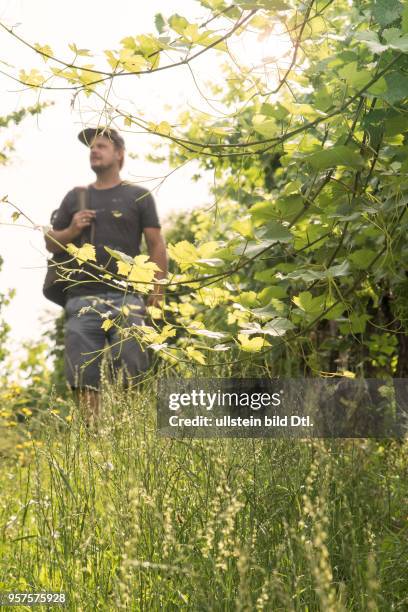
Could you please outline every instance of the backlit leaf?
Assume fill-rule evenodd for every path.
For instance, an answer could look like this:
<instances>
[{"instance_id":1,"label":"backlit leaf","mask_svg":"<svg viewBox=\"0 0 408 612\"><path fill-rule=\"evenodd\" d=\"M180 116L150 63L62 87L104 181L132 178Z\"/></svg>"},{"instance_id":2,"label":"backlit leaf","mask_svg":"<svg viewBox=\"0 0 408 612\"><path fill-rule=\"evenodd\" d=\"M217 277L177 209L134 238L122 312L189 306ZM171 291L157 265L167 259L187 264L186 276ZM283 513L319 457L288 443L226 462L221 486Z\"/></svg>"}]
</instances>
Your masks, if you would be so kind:
<instances>
[{"instance_id":1,"label":"backlit leaf","mask_svg":"<svg viewBox=\"0 0 408 612\"><path fill-rule=\"evenodd\" d=\"M257 337L251 338L247 335L243 334L238 334L238 340L240 344L241 349L247 352L258 352L267 347L271 345L265 339L261 337Z\"/></svg>"},{"instance_id":2,"label":"backlit leaf","mask_svg":"<svg viewBox=\"0 0 408 612\"><path fill-rule=\"evenodd\" d=\"M108 331L113 325L113 321L110 319L105 319L102 324L101 327L104 331Z\"/></svg>"},{"instance_id":3,"label":"backlit leaf","mask_svg":"<svg viewBox=\"0 0 408 612\"><path fill-rule=\"evenodd\" d=\"M186 350L187 355L195 361L201 364L205 365L206 363L206 359L203 353L193 347L187 347Z\"/></svg>"},{"instance_id":4,"label":"backlit leaf","mask_svg":"<svg viewBox=\"0 0 408 612\"><path fill-rule=\"evenodd\" d=\"M96 261L96 254L94 245L87 243L80 247L76 247L74 244L70 243L67 246L67 251L77 259L79 265L81 265L85 262L89 260Z\"/></svg>"},{"instance_id":5,"label":"backlit leaf","mask_svg":"<svg viewBox=\"0 0 408 612\"><path fill-rule=\"evenodd\" d=\"M338 145L312 154L304 158L315 170L320 170L337 166L361 167L364 163L360 154L350 147L345 145Z\"/></svg>"}]
</instances>

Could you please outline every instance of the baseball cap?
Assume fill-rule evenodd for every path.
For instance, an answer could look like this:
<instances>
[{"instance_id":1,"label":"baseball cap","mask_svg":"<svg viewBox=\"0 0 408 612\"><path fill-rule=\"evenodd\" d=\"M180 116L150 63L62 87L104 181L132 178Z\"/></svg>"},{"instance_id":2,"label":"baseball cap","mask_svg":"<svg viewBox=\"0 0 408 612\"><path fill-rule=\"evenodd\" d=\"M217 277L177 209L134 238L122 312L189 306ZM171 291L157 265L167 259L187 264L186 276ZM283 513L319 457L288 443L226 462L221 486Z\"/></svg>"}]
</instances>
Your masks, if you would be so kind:
<instances>
[{"instance_id":1,"label":"baseball cap","mask_svg":"<svg viewBox=\"0 0 408 612\"><path fill-rule=\"evenodd\" d=\"M123 138L114 128L104 127L101 126L97 128L87 128L82 130L78 135L78 139L85 145L89 147L93 141L96 136L102 135L109 139L120 148L125 148L125 143Z\"/></svg>"}]
</instances>

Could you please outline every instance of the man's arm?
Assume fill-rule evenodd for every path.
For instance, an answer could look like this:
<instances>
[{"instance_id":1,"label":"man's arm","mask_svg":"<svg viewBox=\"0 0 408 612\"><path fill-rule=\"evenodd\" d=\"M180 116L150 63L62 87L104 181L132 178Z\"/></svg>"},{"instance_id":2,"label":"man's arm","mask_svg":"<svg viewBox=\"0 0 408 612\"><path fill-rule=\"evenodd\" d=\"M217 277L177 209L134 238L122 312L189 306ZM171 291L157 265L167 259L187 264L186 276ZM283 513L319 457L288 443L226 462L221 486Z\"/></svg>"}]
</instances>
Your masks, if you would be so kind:
<instances>
[{"instance_id":1,"label":"man's arm","mask_svg":"<svg viewBox=\"0 0 408 612\"><path fill-rule=\"evenodd\" d=\"M67 228L59 230L51 229L47 231L44 235L47 250L54 254L65 251L51 239L53 238L65 246L67 244L71 242L82 233L83 230L91 224L95 216L95 211L87 209L76 212L73 216L70 224Z\"/></svg>"},{"instance_id":2,"label":"man's arm","mask_svg":"<svg viewBox=\"0 0 408 612\"><path fill-rule=\"evenodd\" d=\"M155 227L145 227L143 231L150 259L159 267L161 271L156 273L155 279L159 280L167 277L168 263L165 242L160 229ZM147 305L150 306L158 306L162 300L164 289L163 285L155 284L153 290L148 296Z\"/></svg>"}]
</instances>

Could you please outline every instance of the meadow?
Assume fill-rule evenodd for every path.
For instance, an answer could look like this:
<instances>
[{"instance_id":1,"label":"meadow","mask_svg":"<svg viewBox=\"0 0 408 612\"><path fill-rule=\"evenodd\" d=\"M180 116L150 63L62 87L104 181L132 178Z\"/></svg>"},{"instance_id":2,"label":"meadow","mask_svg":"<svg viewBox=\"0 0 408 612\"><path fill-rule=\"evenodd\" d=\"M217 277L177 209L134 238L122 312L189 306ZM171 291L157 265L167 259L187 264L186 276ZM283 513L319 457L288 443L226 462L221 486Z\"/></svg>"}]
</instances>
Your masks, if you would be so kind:
<instances>
[{"instance_id":1,"label":"meadow","mask_svg":"<svg viewBox=\"0 0 408 612\"><path fill-rule=\"evenodd\" d=\"M397 441L350 439L344 440L180 439L163 438L156 435L155 380L146 380L134 394L106 383L103 393L103 411L98 432L87 429L79 409L69 400L56 410L56 398L50 398L49 409L26 416L25 423L12 420L11 412L1 411L0 591L64 591L69 599L66 609L75 611L104 610L280 611L407 610L408 600L406 571L407 544L408 444ZM17 605L9 610L31 608Z\"/></svg>"}]
</instances>

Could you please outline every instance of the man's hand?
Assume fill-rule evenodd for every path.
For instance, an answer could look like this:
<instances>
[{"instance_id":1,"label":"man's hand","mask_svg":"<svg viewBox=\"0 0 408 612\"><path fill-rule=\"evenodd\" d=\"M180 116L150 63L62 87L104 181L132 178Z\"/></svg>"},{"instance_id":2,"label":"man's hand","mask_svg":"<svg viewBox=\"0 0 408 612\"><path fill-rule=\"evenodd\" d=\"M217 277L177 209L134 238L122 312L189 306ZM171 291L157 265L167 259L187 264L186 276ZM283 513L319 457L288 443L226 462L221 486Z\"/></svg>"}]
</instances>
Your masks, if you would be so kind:
<instances>
[{"instance_id":1,"label":"man's hand","mask_svg":"<svg viewBox=\"0 0 408 612\"><path fill-rule=\"evenodd\" d=\"M73 216L70 225L66 228L62 230L54 230L50 229L44 236L46 244L46 248L52 253L57 253L64 252L64 249L62 248L51 239L53 238L63 245L65 245L72 241L81 234L82 231L91 224L95 217L96 212L94 210L84 209L85 210L77 211Z\"/></svg>"},{"instance_id":2,"label":"man's hand","mask_svg":"<svg viewBox=\"0 0 408 612\"><path fill-rule=\"evenodd\" d=\"M85 228L91 225L92 222L95 218L96 214L95 210L85 209L84 210L78 211L73 215L69 228L72 236L74 238L78 237Z\"/></svg>"}]
</instances>

